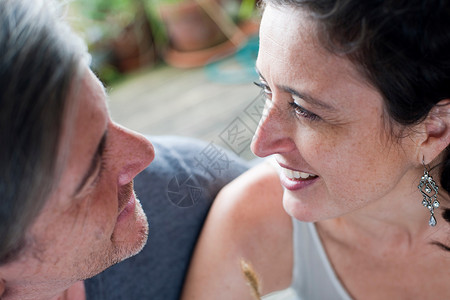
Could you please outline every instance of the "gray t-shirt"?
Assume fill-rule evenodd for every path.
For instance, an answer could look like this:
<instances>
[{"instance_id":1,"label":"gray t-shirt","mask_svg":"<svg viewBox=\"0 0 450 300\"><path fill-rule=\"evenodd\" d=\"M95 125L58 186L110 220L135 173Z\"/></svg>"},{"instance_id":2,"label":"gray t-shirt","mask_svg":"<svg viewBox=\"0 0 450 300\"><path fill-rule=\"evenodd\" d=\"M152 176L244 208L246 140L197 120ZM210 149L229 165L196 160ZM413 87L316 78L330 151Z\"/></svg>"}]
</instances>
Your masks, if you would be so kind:
<instances>
[{"instance_id":1,"label":"gray t-shirt","mask_svg":"<svg viewBox=\"0 0 450 300\"><path fill-rule=\"evenodd\" d=\"M87 300L140 300L144 299L161 300L179 299L181 290L194 246L210 206L220 188L243 172L248 168L247 163L235 155L220 148L213 143L206 143L187 138L177 137L150 137L156 152L155 161L135 178L135 189L149 220L149 236L147 244L139 254L108 269L96 276L85 281Z\"/></svg>"}]
</instances>

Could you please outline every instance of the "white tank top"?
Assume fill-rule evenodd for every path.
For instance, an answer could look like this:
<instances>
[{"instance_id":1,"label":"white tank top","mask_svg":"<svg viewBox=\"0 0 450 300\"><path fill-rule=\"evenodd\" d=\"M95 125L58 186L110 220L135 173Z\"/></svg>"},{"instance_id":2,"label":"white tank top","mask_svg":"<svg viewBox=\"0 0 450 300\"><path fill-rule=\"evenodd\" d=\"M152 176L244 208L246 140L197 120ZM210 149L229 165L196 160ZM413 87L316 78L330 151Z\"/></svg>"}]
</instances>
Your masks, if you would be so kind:
<instances>
[{"instance_id":1,"label":"white tank top","mask_svg":"<svg viewBox=\"0 0 450 300\"><path fill-rule=\"evenodd\" d=\"M315 227L314 223L305 223L292 218L293 224L293 242L294 263L291 287L286 290L272 293L263 297L264 300L351 300L351 298L340 282L336 275L326 254Z\"/></svg>"}]
</instances>

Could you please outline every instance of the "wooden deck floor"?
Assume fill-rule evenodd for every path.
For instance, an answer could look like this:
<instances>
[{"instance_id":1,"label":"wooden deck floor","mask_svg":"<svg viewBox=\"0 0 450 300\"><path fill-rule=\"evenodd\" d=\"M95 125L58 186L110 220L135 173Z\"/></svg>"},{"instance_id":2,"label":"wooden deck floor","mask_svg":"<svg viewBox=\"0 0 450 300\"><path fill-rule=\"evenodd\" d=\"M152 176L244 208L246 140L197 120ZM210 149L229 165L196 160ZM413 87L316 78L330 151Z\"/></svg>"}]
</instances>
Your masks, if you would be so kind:
<instances>
[{"instance_id":1,"label":"wooden deck floor","mask_svg":"<svg viewBox=\"0 0 450 300\"><path fill-rule=\"evenodd\" d=\"M165 65L152 68L134 75L121 84L111 87L109 91L110 98L109 105L111 114L114 120L127 127L147 135L180 135L198 138L224 147L235 152L245 159L255 158L248 147L252 135L257 126L258 114L262 108L262 101L258 98L259 90L252 84L257 78L252 66L250 70L243 70L232 58L222 62L215 69L201 68L186 70L178 69Z\"/></svg>"}]
</instances>

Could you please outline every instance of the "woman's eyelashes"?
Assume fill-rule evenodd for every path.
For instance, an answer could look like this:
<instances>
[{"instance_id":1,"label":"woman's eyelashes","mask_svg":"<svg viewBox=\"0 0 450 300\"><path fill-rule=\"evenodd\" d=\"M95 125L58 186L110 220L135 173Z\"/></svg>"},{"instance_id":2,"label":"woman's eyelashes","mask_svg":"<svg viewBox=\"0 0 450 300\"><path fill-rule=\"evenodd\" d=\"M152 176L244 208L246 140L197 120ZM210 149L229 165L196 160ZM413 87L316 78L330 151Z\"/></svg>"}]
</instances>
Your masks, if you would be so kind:
<instances>
[{"instance_id":1,"label":"woman's eyelashes","mask_svg":"<svg viewBox=\"0 0 450 300\"><path fill-rule=\"evenodd\" d=\"M266 98L271 99L272 92L267 84L263 82L254 82L254 84L260 88L265 95Z\"/></svg>"},{"instance_id":2,"label":"woman's eyelashes","mask_svg":"<svg viewBox=\"0 0 450 300\"><path fill-rule=\"evenodd\" d=\"M298 104L294 101L290 102L289 103L290 107L292 108L296 116L302 118L312 121L319 120L320 118L319 116L307 110ZM271 100L272 94L272 92L269 86L264 82L254 82L254 84L260 88L264 94L266 98L266 99Z\"/></svg>"},{"instance_id":3,"label":"woman's eyelashes","mask_svg":"<svg viewBox=\"0 0 450 300\"><path fill-rule=\"evenodd\" d=\"M297 116L313 121L319 120L320 118L319 116L305 109L294 101L290 102L289 103L289 104L292 108Z\"/></svg>"}]
</instances>

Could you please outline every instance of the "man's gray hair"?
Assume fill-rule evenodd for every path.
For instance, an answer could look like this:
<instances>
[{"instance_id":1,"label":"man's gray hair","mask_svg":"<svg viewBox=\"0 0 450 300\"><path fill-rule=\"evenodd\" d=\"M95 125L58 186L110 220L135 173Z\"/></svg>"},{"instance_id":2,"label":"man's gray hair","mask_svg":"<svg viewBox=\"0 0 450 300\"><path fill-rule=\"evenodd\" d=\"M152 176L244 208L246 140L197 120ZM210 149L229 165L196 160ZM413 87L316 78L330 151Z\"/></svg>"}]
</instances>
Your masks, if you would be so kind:
<instances>
[{"instance_id":1,"label":"man's gray hair","mask_svg":"<svg viewBox=\"0 0 450 300\"><path fill-rule=\"evenodd\" d=\"M57 180L58 172L59 143L64 123L64 116L69 104L69 91L80 76L80 62L86 59L87 54L85 45L70 29L68 25L61 20L61 3L50 0L0 0L0 7L0 194L0 264L4 264L16 258L21 250L25 249L28 241L27 231L40 212Z\"/></svg>"}]
</instances>

